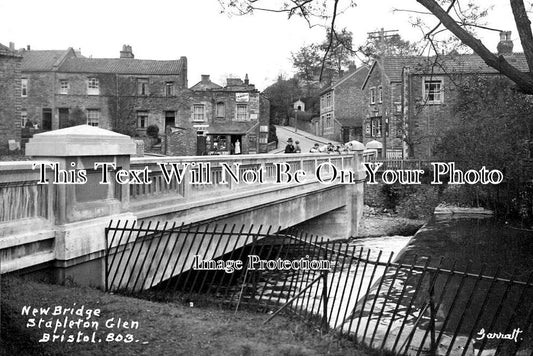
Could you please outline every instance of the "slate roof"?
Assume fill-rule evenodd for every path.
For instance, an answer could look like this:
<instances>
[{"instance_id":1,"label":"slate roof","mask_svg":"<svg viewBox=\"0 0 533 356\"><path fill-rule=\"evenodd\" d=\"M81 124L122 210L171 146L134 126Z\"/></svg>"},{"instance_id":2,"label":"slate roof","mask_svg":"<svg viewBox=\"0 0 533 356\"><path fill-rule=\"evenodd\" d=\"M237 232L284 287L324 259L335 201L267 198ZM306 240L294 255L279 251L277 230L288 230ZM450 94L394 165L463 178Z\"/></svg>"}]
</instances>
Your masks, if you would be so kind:
<instances>
[{"instance_id":1,"label":"slate roof","mask_svg":"<svg viewBox=\"0 0 533 356\"><path fill-rule=\"evenodd\" d=\"M355 75L356 74L361 76L361 77L363 81L366 77L370 69L366 66L362 66L345 74L340 78L329 86L322 90L321 89L320 95L322 95L327 92L333 89Z\"/></svg>"},{"instance_id":2,"label":"slate roof","mask_svg":"<svg viewBox=\"0 0 533 356\"><path fill-rule=\"evenodd\" d=\"M440 56L435 63L435 58L430 58L411 66L412 72L421 74L426 73L472 73L498 73L498 71L485 63L482 58L475 54L468 54L464 55L452 54L454 55ZM511 65L523 72L529 72L529 70L525 55L522 53L513 53L513 54L503 56Z\"/></svg>"},{"instance_id":3,"label":"slate roof","mask_svg":"<svg viewBox=\"0 0 533 356\"><path fill-rule=\"evenodd\" d=\"M13 51L8 47L5 46L0 43L0 55L16 57L20 57L21 56L17 53Z\"/></svg>"},{"instance_id":4,"label":"slate roof","mask_svg":"<svg viewBox=\"0 0 533 356\"><path fill-rule=\"evenodd\" d=\"M204 91L212 89L220 89L223 87L209 80L210 81L206 82L201 81L196 84L190 88L191 90L198 91Z\"/></svg>"},{"instance_id":5,"label":"slate roof","mask_svg":"<svg viewBox=\"0 0 533 356\"><path fill-rule=\"evenodd\" d=\"M68 58L59 68L59 72L82 73L100 73L123 74L156 75L181 74L185 60L185 56L178 60L145 60L126 58L113 58L109 59L101 58Z\"/></svg>"},{"instance_id":6,"label":"slate roof","mask_svg":"<svg viewBox=\"0 0 533 356\"><path fill-rule=\"evenodd\" d=\"M68 50L26 50L21 53L23 58L21 66L22 71L51 71L56 63L61 58L66 54Z\"/></svg>"}]
</instances>

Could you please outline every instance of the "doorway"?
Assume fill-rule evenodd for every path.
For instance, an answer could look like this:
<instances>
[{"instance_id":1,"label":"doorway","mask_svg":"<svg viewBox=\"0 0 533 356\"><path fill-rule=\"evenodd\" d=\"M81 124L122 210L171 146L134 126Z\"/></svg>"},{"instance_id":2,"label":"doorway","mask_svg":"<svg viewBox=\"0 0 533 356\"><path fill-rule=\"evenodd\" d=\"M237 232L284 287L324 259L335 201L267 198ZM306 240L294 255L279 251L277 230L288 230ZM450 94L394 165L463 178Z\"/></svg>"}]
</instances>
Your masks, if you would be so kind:
<instances>
[{"instance_id":1,"label":"doorway","mask_svg":"<svg viewBox=\"0 0 533 356\"><path fill-rule=\"evenodd\" d=\"M44 131L48 131L52 130L52 109L46 108L45 107L42 111L42 128ZM67 114L68 116L68 111Z\"/></svg>"},{"instance_id":2,"label":"doorway","mask_svg":"<svg viewBox=\"0 0 533 356\"><path fill-rule=\"evenodd\" d=\"M69 109L67 108L60 108L58 109L59 121L59 129L61 129L67 127L68 127L69 117ZM44 121L43 124L43 129L46 130L44 126Z\"/></svg>"},{"instance_id":3,"label":"doorway","mask_svg":"<svg viewBox=\"0 0 533 356\"><path fill-rule=\"evenodd\" d=\"M207 153L206 140L206 136L204 135L204 131L197 131L197 144L196 155L200 156L202 155L206 155Z\"/></svg>"}]
</instances>

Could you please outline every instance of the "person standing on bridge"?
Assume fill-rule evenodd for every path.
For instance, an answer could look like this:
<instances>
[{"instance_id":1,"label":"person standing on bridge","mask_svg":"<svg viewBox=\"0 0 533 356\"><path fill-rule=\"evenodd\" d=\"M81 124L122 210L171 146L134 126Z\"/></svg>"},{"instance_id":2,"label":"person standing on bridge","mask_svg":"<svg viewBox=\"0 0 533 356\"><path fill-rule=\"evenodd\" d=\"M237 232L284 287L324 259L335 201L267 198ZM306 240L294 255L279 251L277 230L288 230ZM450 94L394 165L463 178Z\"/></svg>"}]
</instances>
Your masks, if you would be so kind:
<instances>
[{"instance_id":1,"label":"person standing on bridge","mask_svg":"<svg viewBox=\"0 0 533 356\"><path fill-rule=\"evenodd\" d=\"M299 145L299 141L295 141L294 152L295 153L301 153L301 149Z\"/></svg>"},{"instance_id":2,"label":"person standing on bridge","mask_svg":"<svg viewBox=\"0 0 533 356\"><path fill-rule=\"evenodd\" d=\"M289 138L287 142L287 144L285 148L285 153L294 153L295 151L295 149L293 145L293 141L292 138Z\"/></svg>"}]
</instances>

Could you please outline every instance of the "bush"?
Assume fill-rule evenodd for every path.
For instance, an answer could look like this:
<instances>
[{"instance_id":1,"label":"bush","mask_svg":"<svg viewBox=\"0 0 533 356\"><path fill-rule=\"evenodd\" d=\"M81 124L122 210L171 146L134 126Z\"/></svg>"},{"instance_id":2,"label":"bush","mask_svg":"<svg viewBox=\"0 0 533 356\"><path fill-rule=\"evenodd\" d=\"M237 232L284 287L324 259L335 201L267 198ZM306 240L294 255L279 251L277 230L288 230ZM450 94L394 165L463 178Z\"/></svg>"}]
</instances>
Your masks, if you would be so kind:
<instances>
[{"instance_id":1,"label":"bush","mask_svg":"<svg viewBox=\"0 0 533 356\"><path fill-rule=\"evenodd\" d=\"M159 136L159 127L156 125L152 124L147 127L146 134L150 137L156 138L156 140Z\"/></svg>"}]
</instances>

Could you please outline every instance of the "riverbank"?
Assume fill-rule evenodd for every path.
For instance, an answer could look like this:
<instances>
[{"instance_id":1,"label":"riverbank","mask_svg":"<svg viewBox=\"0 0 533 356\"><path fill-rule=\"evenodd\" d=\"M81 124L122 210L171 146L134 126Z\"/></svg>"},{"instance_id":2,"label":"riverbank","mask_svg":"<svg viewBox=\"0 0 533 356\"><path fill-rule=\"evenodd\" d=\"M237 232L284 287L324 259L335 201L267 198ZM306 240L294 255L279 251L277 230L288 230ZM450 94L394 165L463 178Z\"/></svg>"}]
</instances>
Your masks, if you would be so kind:
<instances>
[{"instance_id":1,"label":"riverbank","mask_svg":"<svg viewBox=\"0 0 533 356\"><path fill-rule=\"evenodd\" d=\"M412 236L424 225L426 221L421 219L410 219L402 217L395 213L386 209L376 208L364 206L363 218L359 226L359 231L358 238L385 236L392 236L396 235L405 236Z\"/></svg>"},{"instance_id":2,"label":"riverbank","mask_svg":"<svg viewBox=\"0 0 533 356\"><path fill-rule=\"evenodd\" d=\"M284 316L275 317L268 325L263 325L267 314L239 311L235 316L233 311L214 307L192 307L178 303L160 303L105 293L96 289L43 284L15 278L3 278L1 286L1 325L0 354L13 355L221 355L382 355L355 346L349 342L341 342L328 335L322 336L313 328ZM53 334L58 338L53 343Z\"/></svg>"}]
</instances>

